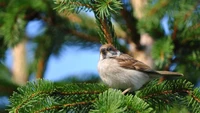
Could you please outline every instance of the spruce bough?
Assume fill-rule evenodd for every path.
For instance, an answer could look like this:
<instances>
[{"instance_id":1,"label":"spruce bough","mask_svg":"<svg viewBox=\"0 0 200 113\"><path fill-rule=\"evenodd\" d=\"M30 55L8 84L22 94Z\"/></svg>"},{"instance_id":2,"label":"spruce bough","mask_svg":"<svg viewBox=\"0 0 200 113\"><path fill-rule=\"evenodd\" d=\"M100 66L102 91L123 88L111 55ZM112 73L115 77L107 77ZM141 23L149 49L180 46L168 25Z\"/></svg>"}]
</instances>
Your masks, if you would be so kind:
<instances>
[{"instance_id":1,"label":"spruce bough","mask_svg":"<svg viewBox=\"0 0 200 113\"><path fill-rule=\"evenodd\" d=\"M30 112L34 113L47 112L93 112L97 113L107 112L111 113L128 112L139 112L146 113L159 112L172 109L177 103L184 107L189 111L196 113L200 110L200 88L194 88L194 85L190 82L180 79L175 80L165 81L159 84L157 80L152 81L146 85L143 89L135 92L135 95L129 94L123 96L122 91L115 89L109 89L105 85L96 83L86 83L59 85L49 81L43 80L38 80L34 82L28 82L26 86L19 87L16 92L14 92L10 99L9 112L11 113Z\"/></svg>"}]
</instances>

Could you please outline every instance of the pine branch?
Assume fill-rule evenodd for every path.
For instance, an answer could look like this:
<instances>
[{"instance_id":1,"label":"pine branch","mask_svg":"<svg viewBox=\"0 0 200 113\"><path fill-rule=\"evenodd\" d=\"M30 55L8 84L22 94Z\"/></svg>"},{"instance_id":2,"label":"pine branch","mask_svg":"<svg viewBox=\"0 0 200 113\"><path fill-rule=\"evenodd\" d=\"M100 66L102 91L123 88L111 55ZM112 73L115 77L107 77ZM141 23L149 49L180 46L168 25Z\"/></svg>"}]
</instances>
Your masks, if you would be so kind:
<instances>
[{"instance_id":1,"label":"pine branch","mask_svg":"<svg viewBox=\"0 0 200 113\"><path fill-rule=\"evenodd\" d=\"M40 111L36 111L33 113L47 112L45 111L53 110L60 109L68 107L72 107L80 105L84 105L94 103L94 101L90 101L86 102L78 102L70 104L66 104L62 105L53 106L39 110Z\"/></svg>"},{"instance_id":2,"label":"pine branch","mask_svg":"<svg viewBox=\"0 0 200 113\"><path fill-rule=\"evenodd\" d=\"M163 108L167 109L166 108L174 105L172 104L175 103L178 101L179 103L183 103L183 105L188 103L185 99L186 95L187 96L191 94L189 93L193 91L193 84L185 80L174 80L170 81L165 81L160 84L157 84L157 81L154 81L149 84L148 85L148 86L143 89L135 94L142 99L143 99L148 103L155 109L158 110L158 111L163 109Z\"/></svg>"},{"instance_id":3,"label":"pine branch","mask_svg":"<svg viewBox=\"0 0 200 113\"><path fill-rule=\"evenodd\" d=\"M94 6L93 12L94 11L96 15L98 15L99 18L104 20L105 18L110 17L111 17L112 12L113 13L117 14L118 12L118 10L122 9L121 5L123 4L119 1L117 0L94 0L93 4Z\"/></svg>"},{"instance_id":4,"label":"pine branch","mask_svg":"<svg viewBox=\"0 0 200 113\"><path fill-rule=\"evenodd\" d=\"M57 89L56 93L64 95L68 95L83 94L98 94L105 90L106 88L105 86L101 84L96 84L96 85L80 83L78 84L66 84L65 86L59 87ZM70 90L69 88L70 86Z\"/></svg>"},{"instance_id":5,"label":"pine branch","mask_svg":"<svg viewBox=\"0 0 200 113\"><path fill-rule=\"evenodd\" d=\"M188 92L190 96L188 98L188 103L189 101L188 105L189 111L190 109L192 113L198 113L200 109L200 88L195 88L192 92Z\"/></svg>"},{"instance_id":6,"label":"pine branch","mask_svg":"<svg viewBox=\"0 0 200 113\"><path fill-rule=\"evenodd\" d=\"M107 25L108 22L106 22L111 20L101 19L99 21L101 26L100 27L103 32L104 36L105 34L105 38L107 42L107 43L112 44L113 44L113 39L112 41L113 37L113 35L112 37L111 32L112 32L114 31L110 31L109 28L110 26Z\"/></svg>"},{"instance_id":7,"label":"pine branch","mask_svg":"<svg viewBox=\"0 0 200 113\"><path fill-rule=\"evenodd\" d=\"M106 91L104 91L108 88L101 84L76 84L56 85L50 82L42 80L37 81L32 83L30 82L25 86L19 87L17 93L16 91L10 99L11 103L9 111L17 113L20 112L32 112L36 113L43 112L58 112L62 111L64 112L73 110L74 111L83 112L87 112L93 109L91 112L141 112L148 113L153 112L156 110L163 110L160 108L165 108L171 106L178 101L180 103L182 103L195 112L199 110L200 96L199 89L195 89L193 92L193 85L185 80L179 80L165 81L161 84L157 84L157 81L153 81L140 91L137 92L135 96L131 95L123 95L121 91L117 90L110 89ZM188 96L188 99L184 98ZM94 106L92 105L94 102Z\"/></svg>"},{"instance_id":8,"label":"pine branch","mask_svg":"<svg viewBox=\"0 0 200 113\"><path fill-rule=\"evenodd\" d=\"M25 86L20 87L17 92L13 93L13 95L10 99L11 103L9 111L12 112L18 113L19 112L36 112L34 113L41 112L46 112L44 111L54 112L62 110L67 111L73 110L76 111L84 110L88 111L91 107L91 103L93 103L98 95L100 93L106 90L107 89L104 85L100 84L72 84L60 85L56 85L51 82L42 80L39 80L35 82L30 82Z\"/></svg>"},{"instance_id":9,"label":"pine branch","mask_svg":"<svg viewBox=\"0 0 200 113\"><path fill-rule=\"evenodd\" d=\"M96 1L93 3L95 7L95 10L94 11L97 22L98 25L101 31L100 33L101 41L102 44L107 43L117 45L117 43L115 33L111 20L111 13L114 12L112 13L117 13L116 11L120 9L121 9L121 2L120 2L116 0L104 0L106 1L102 0L104 1Z\"/></svg>"},{"instance_id":10,"label":"pine branch","mask_svg":"<svg viewBox=\"0 0 200 113\"><path fill-rule=\"evenodd\" d=\"M153 112L153 110L149 105L149 104L144 101L136 96L130 95L123 95L121 91L112 89L110 89L99 95L99 97L94 104L95 109L94 109L90 112L95 113L111 113L132 112L136 112L136 113L140 112L145 113L149 113Z\"/></svg>"},{"instance_id":11,"label":"pine branch","mask_svg":"<svg viewBox=\"0 0 200 113\"><path fill-rule=\"evenodd\" d=\"M54 0L54 3L58 5L55 9L59 10L59 12L66 11L68 13L72 12L73 14L74 12L78 13L83 10L86 11L90 11L94 8L93 7L91 4L90 0L61 0L63 1L58 0Z\"/></svg>"},{"instance_id":12,"label":"pine branch","mask_svg":"<svg viewBox=\"0 0 200 113\"><path fill-rule=\"evenodd\" d=\"M153 97L153 96L163 94L163 95L167 94L178 93L187 93L193 89L193 84L185 80L177 79L179 80L165 81L160 84L157 84L157 80L151 82L148 87L146 87L136 94L140 97L146 99Z\"/></svg>"},{"instance_id":13,"label":"pine branch","mask_svg":"<svg viewBox=\"0 0 200 113\"><path fill-rule=\"evenodd\" d=\"M34 106L26 106L27 104L31 104L35 103L35 99L41 100L43 96L53 92L54 91L53 84L50 82L44 82L41 80L39 80L39 81L31 83L32 82L27 82L29 83L25 86L22 86L22 87L18 89L18 92L14 92L12 97L10 98L12 109L9 109L16 113L20 112L20 109L25 109L23 108L26 107L28 108L25 108L26 109L33 107Z\"/></svg>"},{"instance_id":14,"label":"pine branch","mask_svg":"<svg viewBox=\"0 0 200 113\"><path fill-rule=\"evenodd\" d=\"M117 13L117 10L121 9L121 2L120 2L116 0L112 0L94 1L90 2L89 0L81 1L67 0L65 0L61 2L60 1L56 1L55 4L58 4L57 9L59 9L61 11L74 12L76 11L77 13L81 11L81 10L92 9L94 11L97 21L99 27L102 32L101 34L100 32L101 38L101 42L104 43L105 43L104 38L105 38L107 43L115 43L116 41L116 39L114 35L114 29L111 22L111 12L116 13Z\"/></svg>"}]
</instances>

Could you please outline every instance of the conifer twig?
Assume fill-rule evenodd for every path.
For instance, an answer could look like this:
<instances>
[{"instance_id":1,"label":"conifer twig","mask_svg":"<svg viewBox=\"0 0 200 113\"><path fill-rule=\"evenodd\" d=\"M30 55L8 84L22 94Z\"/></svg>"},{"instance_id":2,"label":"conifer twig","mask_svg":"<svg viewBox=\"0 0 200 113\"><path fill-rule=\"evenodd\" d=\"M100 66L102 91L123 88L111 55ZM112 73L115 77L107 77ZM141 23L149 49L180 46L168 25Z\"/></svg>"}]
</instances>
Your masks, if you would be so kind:
<instances>
[{"instance_id":1,"label":"conifer twig","mask_svg":"<svg viewBox=\"0 0 200 113\"><path fill-rule=\"evenodd\" d=\"M101 23L101 28L105 36L105 38L108 43L108 44L112 44L113 43L111 34L108 28L107 23L106 16L103 20L102 17L100 20L99 18L100 25Z\"/></svg>"},{"instance_id":2,"label":"conifer twig","mask_svg":"<svg viewBox=\"0 0 200 113\"><path fill-rule=\"evenodd\" d=\"M81 6L85 6L85 7L93 9L93 7L91 5L87 4L83 4L80 2L76 2L78 1L74 2L70 2L69 4L75 4Z\"/></svg>"},{"instance_id":3,"label":"conifer twig","mask_svg":"<svg viewBox=\"0 0 200 113\"><path fill-rule=\"evenodd\" d=\"M71 2L67 3L69 2L59 2L56 4L70 4L75 5L73 4L80 6L82 6L93 9L93 7L92 6L88 4L84 4L80 2L76 1Z\"/></svg>"},{"instance_id":4,"label":"conifer twig","mask_svg":"<svg viewBox=\"0 0 200 113\"><path fill-rule=\"evenodd\" d=\"M177 93L185 93L190 94L190 91L188 90L174 90L176 91L172 90L167 90L160 92L156 92L152 94L144 96L145 97L141 97L141 98L146 99L154 97L161 95L165 95Z\"/></svg>"},{"instance_id":5,"label":"conifer twig","mask_svg":"<svg viewBox=\"0 0 200 113\"><path fill-rule=\"evenodd\" d=\"M79 94L77 95L84 94L99 94L103 92L101 91L83 91L81 92L55 92L56 94L67 95L72 95Z\"/></svg>"},{"instance_id":6,"label":"conifer twig","mask_svg":"<svg viewBox=\"0 0 200 113\"><path fill-rule=\"evenodd\" d=\"M20 104L16 107L15 112L16 113L20 113L18 112L20 108L24 105L30 100L37 95L42 94L49 94L49 91L40 91L35 93L34 93L30 95L28 99L25 100Z\"/></svg>"},{"instance_id":7,"label":"conifer twig","mask_svg":"<svg viewBox=\"0 0 200 113\"><path fill-rule=\"evenodd\" d=\"M171 90L167 90L165 91L157 93L159 92L152 93L154 94L147 95L143 97L141 97L139 98L146 99L154 97L161 95L165 94L163 95L165 95L177 93L186 93L196 100L196 101L200 103L200 99L194 95L192 91L188 90L177 90L175 91Z\"/></svg>"},{"instance_id":8,"label":"conifer twig","mask_svg":"<svg viewBox=\"0 0 200 113\"><path fill-rule=\"evenodd\" d=\"M200 103L200 99L197 97L193 95L195 94L191 94L191 97L195 99L198 103Z\"/></svg>"},{"instance_id":9,"label":"conifer twig","mask_svg":"<svg viewBox=\"0 0 200 113\"><path fill-rule=\"evenodd\" d=\"M49 107L33 112L35 113L38 113L50 110L54 109L58 109L72 106L83 105L89 104L95 102L95 100L91 100L93 101L81 102L69 103L71 104L67 103L69 104L59 105L55 106L57 105Z\"/></svg>"},{"instance_id":10,"label":"conifer twig","mask_svg":"<svg viewBox=\"0 0 200 113\"><path fill-rule=\"evenodd\" d=\"M186 91L188 94L189 95L193 98L195 98L193 99L200 103L200 98L199 98L194 95L192 91Z\"/></svg>"}]
</instances>

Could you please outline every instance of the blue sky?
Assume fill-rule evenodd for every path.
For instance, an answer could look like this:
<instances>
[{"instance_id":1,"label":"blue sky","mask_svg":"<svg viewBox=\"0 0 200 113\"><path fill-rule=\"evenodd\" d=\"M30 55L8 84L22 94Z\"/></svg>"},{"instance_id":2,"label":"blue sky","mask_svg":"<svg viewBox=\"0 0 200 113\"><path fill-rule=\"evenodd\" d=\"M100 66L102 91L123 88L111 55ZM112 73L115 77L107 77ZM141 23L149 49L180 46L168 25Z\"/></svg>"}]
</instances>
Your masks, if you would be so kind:
<instances>
[{"instance_id":1,"label":"blue sky","mask_svg":"<svg viewBox=\"0 0 200 113\"><path fill-rule=\"evenodd\" d=\"M45 75L45 79L47 79L53 81L61 80L71 75L76 75L91 74L98 74L97 69L97 65L99 57L99 53L98 50L93 50L95 49L90 50L88 49L84 50L77 47L68 47L67 49L63 50L59 57L52 55L49 60L46 71ZM6 64L11 70L12 66L13 59L11 50L9 49L6 53ZM31 48L27 48L28 60L31 60L33 57L33 55L31 51ZM86 77L85 75L84 77Z\"/></svg>"},{"instance_id":2,"label":"blue sky","mask_svg":"<svg viewBox=\"0 0 200 113\"><path fill-rule=\"evenodd\" d=\"M65 77L67 77L67 75L80 75L88 73L92 73L97 74L97 65L99 57L99 52L94 50L84 50L80 49L77 47L71 47L63 51L59 57L51 56L51 58L50 58L46 73L45 74L45 78L51 80L57 80L61 79Z\"/></svg>"}]
</instances>

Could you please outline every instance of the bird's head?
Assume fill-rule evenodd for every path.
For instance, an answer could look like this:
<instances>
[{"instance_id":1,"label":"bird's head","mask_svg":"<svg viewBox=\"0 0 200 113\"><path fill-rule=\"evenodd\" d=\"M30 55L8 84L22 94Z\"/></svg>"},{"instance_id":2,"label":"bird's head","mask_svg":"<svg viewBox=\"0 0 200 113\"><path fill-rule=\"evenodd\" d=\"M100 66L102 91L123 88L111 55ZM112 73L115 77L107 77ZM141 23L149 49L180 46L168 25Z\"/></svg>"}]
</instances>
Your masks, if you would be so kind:
<instances>
[{"instance_id":1,"label":"bird's head","mask_svg":"<svg viewBox=\"0 0 200 113\"><path fill-rule=\"evenodd\" d=\"M113 45L109 44L105 44L101 46L100 49L100 60L111 58L113 58L120 55L120 51L117 50Z\"/></svg>"}]
</instances>

